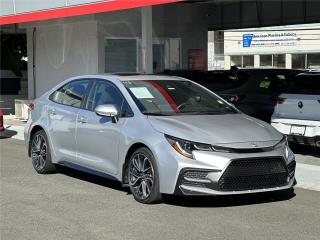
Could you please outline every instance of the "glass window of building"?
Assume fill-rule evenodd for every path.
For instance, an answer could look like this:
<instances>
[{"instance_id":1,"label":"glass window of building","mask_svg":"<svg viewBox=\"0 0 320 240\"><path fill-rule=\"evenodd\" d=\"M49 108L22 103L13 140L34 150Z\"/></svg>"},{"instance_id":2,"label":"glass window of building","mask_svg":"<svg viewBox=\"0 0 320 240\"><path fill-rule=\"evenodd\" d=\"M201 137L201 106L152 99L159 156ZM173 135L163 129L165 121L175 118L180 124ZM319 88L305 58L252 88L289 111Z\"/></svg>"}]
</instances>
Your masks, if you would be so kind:
<instances>
[{"instance_id":1,"label":"glass window of building","mask_svg":"<svg viewBox=\"0 0 320 240\"><path fill-rule=\"evenodd\" d=\"M320 53L317 53L313 54L307 54L307 68L309 68L320 69Z\"/></svg>"},{"instance_id":2,"label":"glass window of building","mask_svg":"<svg viewBox=\"0 0 320 240\"><path fill-rule=\"evenodd\" d=\"M254 56L252 55L245 55L247 56L243 56L243 63L242 63L244 68L249 67L254 67Z\"/></svg>"},{"instance_id":3,"label":"glass window of building","mask_svg":"<svg viewBox=\"0 0 320 240\"><path fill-rule=\"evenodd\" d=\"M242 67L242 56L231 56L230 61L231 59L231 66Z\"/></svg>"},{"instance_id":4,"label":"glass window of building","mask_svg":"<svg viewBox=\"0 0 320 240\"><path fill-rule=\"evenodd\" d=\"M272 55L260 55L260 66L267 66L272 67Z\"/></svg>"},{"instance_id":5,"label":"glass window of building","mask_svg":"<svg viewBox=\"0 0 320 240\"><path fill-rule=\"evenodd\" d=\"M292 54L292 68L295 69L303 69L305 68L306 54Z\"/></svg>"},{"instance_id":6,"label":"glass window of building","mask_svg":"<svg viewBox=\"0 0 320 240\"><path fill-rule=\"evenodd\" d=\"M285 54L277 54L273 55L273 67L281 68L285 68Z\"/></svg>"},{"instance_id":7,"label":"glass window of building","mask_svg":"<svg viewBox=\"0 0 320 240\"><path fill-rule=\"evenodd\" d=\"M138 72L137 55L137 39L106 39L105 56L105 73L124 72Z\"/></svg>"}]
</instances>

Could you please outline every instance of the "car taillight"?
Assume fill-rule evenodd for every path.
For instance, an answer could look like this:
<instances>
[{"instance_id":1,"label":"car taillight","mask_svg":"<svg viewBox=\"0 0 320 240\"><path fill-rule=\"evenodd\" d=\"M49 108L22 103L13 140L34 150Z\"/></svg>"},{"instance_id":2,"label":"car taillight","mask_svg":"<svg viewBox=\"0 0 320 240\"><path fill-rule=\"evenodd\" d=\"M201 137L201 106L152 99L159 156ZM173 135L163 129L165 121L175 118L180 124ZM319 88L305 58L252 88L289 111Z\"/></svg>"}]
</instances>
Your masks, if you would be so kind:
<instances>
[{"instance_id":1,"label":"car taillight","mask_svg":"<svg viewBox=\"0 0 320 240\"><path fill-rule=\"evenodd\" d=\"M3 122L3 113L0 109L0 132L4 131L5 130Z\"/></svg>"},{"instance_id":2,"label":"car taillight","mask_svg":"<svg viewBox=\"0 0 320 240\"><path fill-rule=\"evenodd\" d=\"M27 105L29 110L32 111L34 108L34 104L32 103L28 104Z\"/></svg>"},{"instance_id":3,"label":"car taillight","mask_svg":"<svg viewBox=\"0 0 320 240\"><path fill-rule=\"evenodd\" d=\"M277 104L283 104L285 102L286 98L278 97L276 101Z\"/></svg>"},{"instance_id":4,"label":"car taillight","mask_svg":"<svg viewBox=\"0 0 320 240\"><path fill-rule=\"evenodd\" d=\"M221 97L225 98L224 99L230 103L234 103L232 104L239 103L244 97L244 95L225 95Z\"/></svg>"},{"instance_id":5,"label":"car taillight","mask_svg":"<svg viewBox=\"0 0 320 240\"><path fill-rule=\"evenodd\" d=\"M236 95L235 96L231 96L229 101L233 103L236 103L240 101L240 96Z\"/></svg>"}]
</instances>

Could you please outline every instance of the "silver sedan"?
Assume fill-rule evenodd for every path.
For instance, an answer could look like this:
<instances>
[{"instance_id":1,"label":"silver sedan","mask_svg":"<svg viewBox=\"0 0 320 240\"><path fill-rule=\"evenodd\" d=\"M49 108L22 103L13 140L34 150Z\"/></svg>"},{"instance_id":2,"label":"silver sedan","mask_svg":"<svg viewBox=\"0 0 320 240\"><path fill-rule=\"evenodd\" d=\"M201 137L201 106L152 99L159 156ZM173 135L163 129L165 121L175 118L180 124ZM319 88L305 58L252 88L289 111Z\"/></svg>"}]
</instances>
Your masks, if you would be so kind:
<instances>
[{"instance_id":1,"label":"silver sedan","mask_svg":"<svg viewBox=\"0 0 320 240\"><path fill-rule=\"evenodd\" d=\"M55 172L57 165L62 165L120 181L125 186L129 186L134 198L141 203L160 202L162 194L205 195L228 195L291 189L294 184L295 160L294 155L288 146L286 138L272 127L265 123L244 114L209 90L189 80L175 77L140 75L119 76L115 75L87 75L66 80L34 101L31 107L31 115L24 133L29 154L36 171L41 174Z\"/></svg>"}]
</instances>

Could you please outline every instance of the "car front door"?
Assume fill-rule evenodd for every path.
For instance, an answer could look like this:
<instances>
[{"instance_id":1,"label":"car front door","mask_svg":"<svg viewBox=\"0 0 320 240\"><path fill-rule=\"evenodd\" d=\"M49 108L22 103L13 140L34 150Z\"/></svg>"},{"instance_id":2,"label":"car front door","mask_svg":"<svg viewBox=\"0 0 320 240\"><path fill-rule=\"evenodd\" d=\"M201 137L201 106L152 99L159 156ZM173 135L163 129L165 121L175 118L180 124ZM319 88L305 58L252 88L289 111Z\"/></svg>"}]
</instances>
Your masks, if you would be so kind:
<instances>
[{"instance_id":1,"label":"car front door","mask_svg":"<svg viewBox=\"0 0 320 240\"><path fill-rule=\"evenodd\" d=\"M97 80L91 90L86 103L85 109L80 110L77 120L76 140L77 144L77 160L79 164L85 167L114 175L118 174L118 160L119 142L124 138L121 132L122 128L130 118L132 116L132 112L128 104L117 87L112 83L106 80ZM111 117L105 117L99 116L93 111L97 106L104 104L113 104L117 109L119 113L119 121L116 123L112 122Z\"/></svg>"},{"instance_id":2,"label":"car front door","mask_svg":"<svg viewBox=\"0 0 320 240\"><path fill-rule=\"evenodd\" d=\"M76 80L68 83L54 92L49 98L51 101L47 109L49 130L49 137L52 144L52 154L54 154L56 160L59 162L65 161L70 162L74 162L76 159L76 146L75 139L76 121L79 111L84 99L87 90L90 84L90 81L86 79L82 79L80 80Z\"/></svg>"}]
</instances>

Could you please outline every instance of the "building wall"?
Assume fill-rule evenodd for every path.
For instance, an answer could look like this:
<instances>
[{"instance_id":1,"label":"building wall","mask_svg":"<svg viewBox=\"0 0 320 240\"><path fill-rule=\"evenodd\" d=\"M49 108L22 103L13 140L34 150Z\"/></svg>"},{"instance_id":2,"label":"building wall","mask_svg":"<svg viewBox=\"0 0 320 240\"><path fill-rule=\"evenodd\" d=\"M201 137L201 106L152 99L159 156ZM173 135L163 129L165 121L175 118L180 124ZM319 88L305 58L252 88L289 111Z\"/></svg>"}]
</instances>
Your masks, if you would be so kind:
<instances>
[{"instance_id":1,"label":"building wall","mask_svg":"<svg viewBox=\"0 0 320 240\"><path fill-rule=\"evenodd\" d=\"M97 27L96 21L78 18L76 22L54 21L39 24L32 26L28 25L27 35L28 47L28 60L29 98L37 97L60 82L70 77L83 74L93 74L98 72L98 50ZM33 58L35 67L33 71Z\"/></svg>"},{"instance_id":2,"label":"building wall","mask_svg":"<svg viewBox=\"0 0 320 240\"><path fill-rule=\"evenodd\" d=\"M105 38L136 38L141 39L141 11L140 7L135 9L131 9L107 13L96 14L95 19L98 25L98 34L97 32L98 40L98 52L99 64L98 73L105 73ZM139 64L141 65L141 61Z\"/></svg>"},{"instance_id":3,"label":"building wall","mask_svg":"<svg viewBox=\"0 0 320 240\"><path fill-rule=\"evenodd\" d=\"M19 26L22 28L27 28L28 54L29 64L28 79L29 98L37 97L60 82L70 77L78 75L104 73L105 71L105 38L137 38L140 42L141 38L141 8L69 18L31 23L23 24ZM168 39L175 38L181 39L181 68L188 68L188 49L201 49L207 52L207 30L205 22L201 21L199 15L201 12L198 8L187 5L180 6L174 5L161 5L153 7L153 35L154 41L158 39L164 38ZM141 55L141 46L138 46L139 54ZM141 65L141 56L140 55L138 64Z\"/></svg>"},{"instance_id":4,"label":"building wall","mask_svg":"<svg viewBox=\"0 0 320 240\"><path fill-rule=\"evenodd\" d=\"M28 78L29 98L38 97L61 81L73 76L85 74L105 73L105 38L134 38L141 39L141 8L127 10L58 20L45 21L36 23L23 24L19 27L27 28L28 51L29 67ZM188 68L188 49L203 49L206 53L207 49L207 30L205 25L202 21L197 21L199 11L195 8L188 6L163 5L153 7L153 39L170 38L177 38L181 39L182 68ZM33 59L35 59L34 67L33 71Z\"/></svg>"},{"instance_id":5,"label":"building wall","mask_svg":"<svg viewBox=\"0 0 320 240\"><path fill-rule=\"evenodd\" d=\"M208 32L207 24L203 15L203 8L206 7L202 5L188 4L184 4L178 5L175 4L171 5L159 5L153 7L153 20L154 28L153 36L156 38L168 37L177 38L181 38L182 68L187 69L188 67L188 50L193 49L201 49L207 52Z\"/></svg>"}]
</instances>

